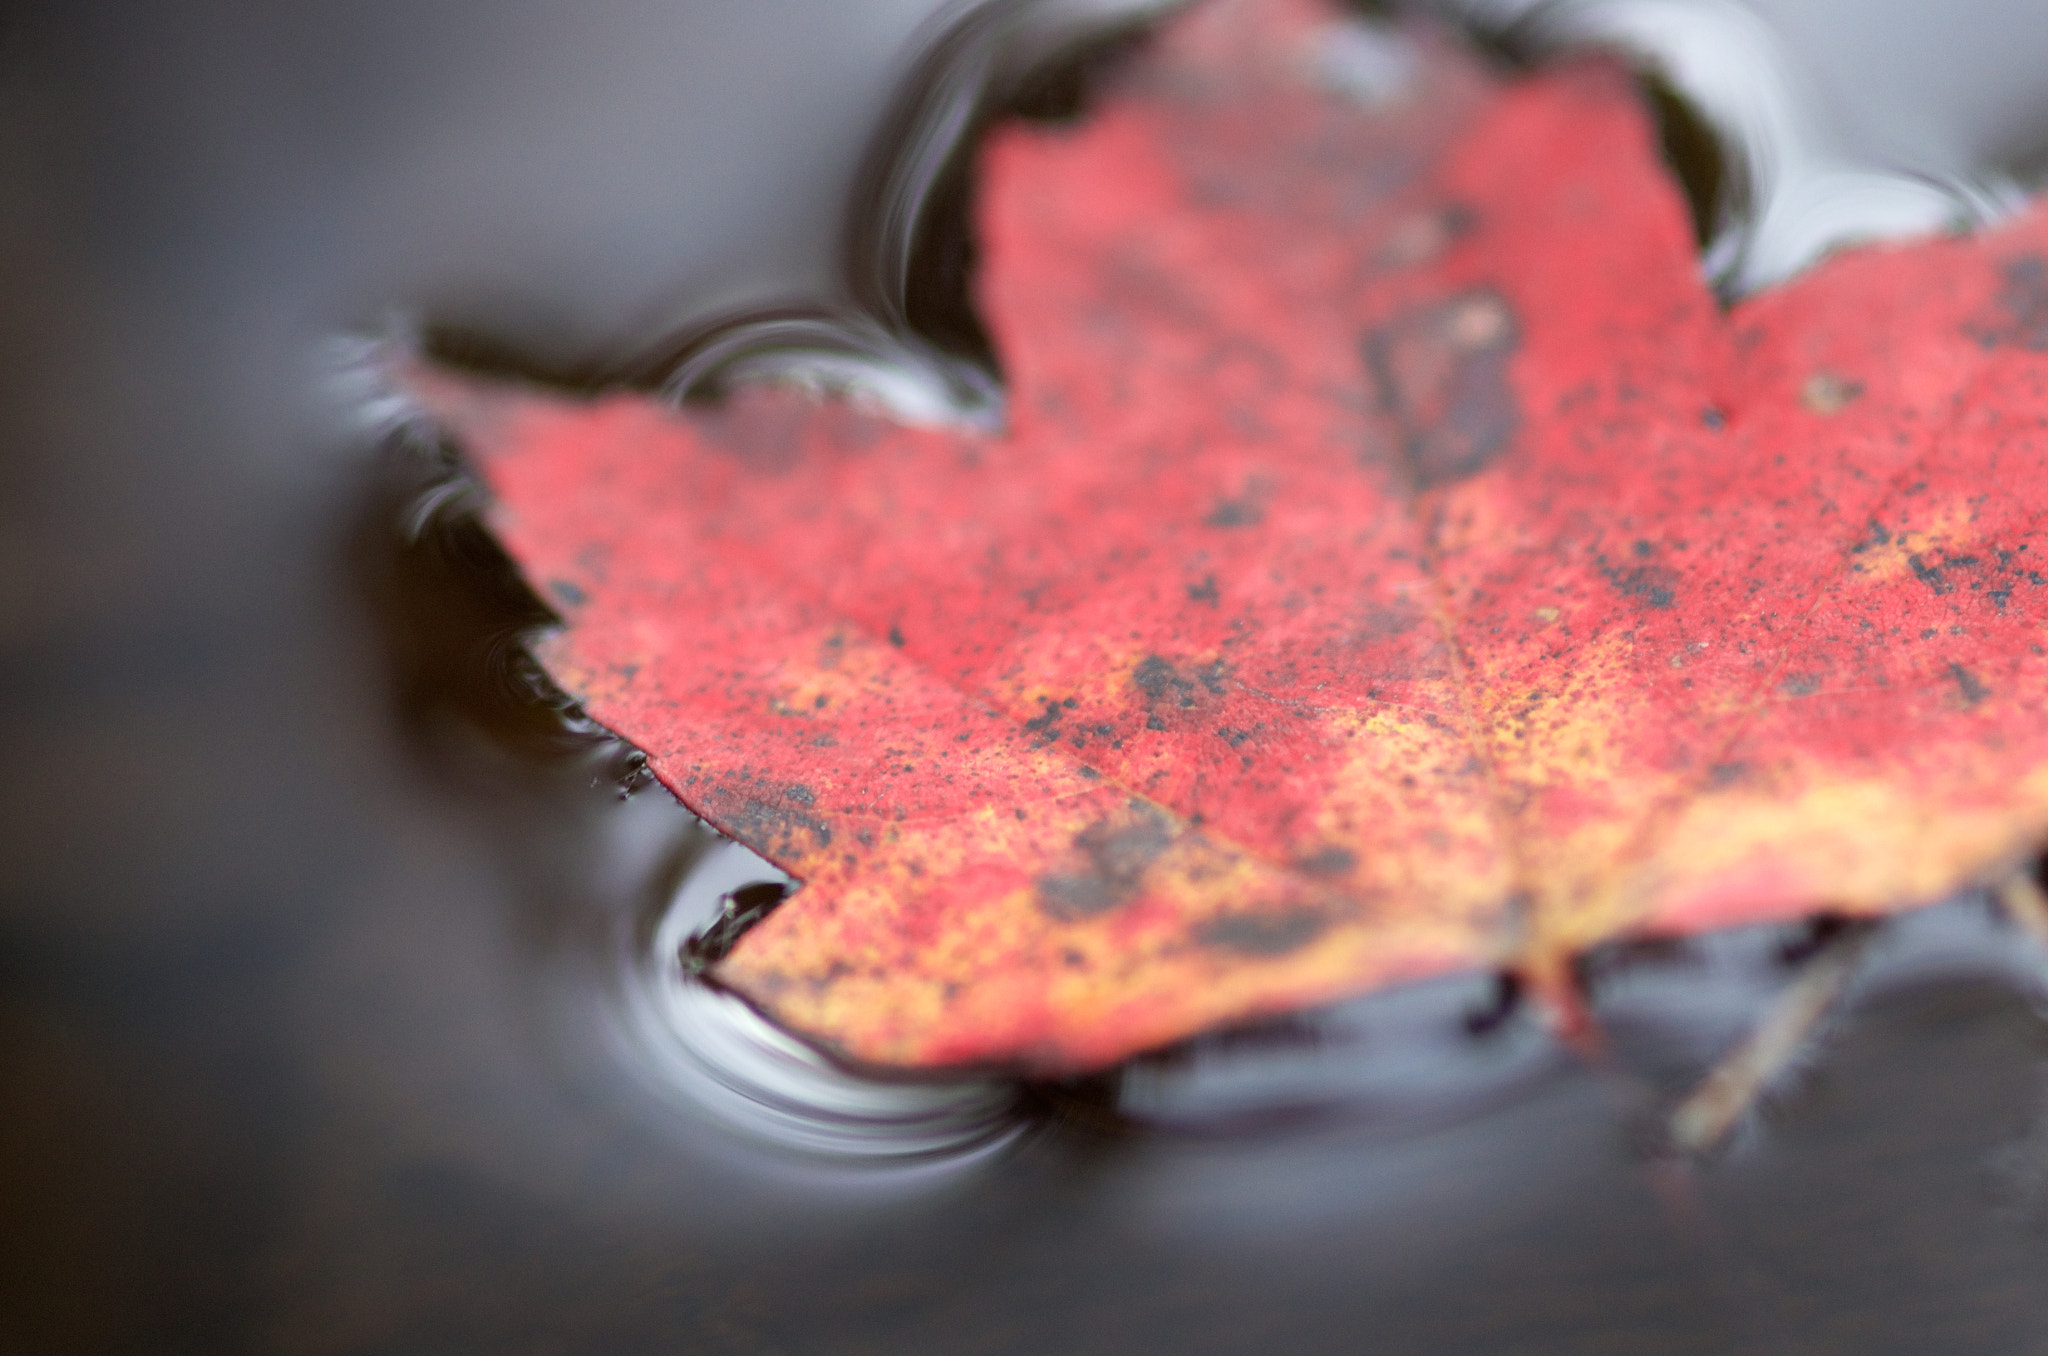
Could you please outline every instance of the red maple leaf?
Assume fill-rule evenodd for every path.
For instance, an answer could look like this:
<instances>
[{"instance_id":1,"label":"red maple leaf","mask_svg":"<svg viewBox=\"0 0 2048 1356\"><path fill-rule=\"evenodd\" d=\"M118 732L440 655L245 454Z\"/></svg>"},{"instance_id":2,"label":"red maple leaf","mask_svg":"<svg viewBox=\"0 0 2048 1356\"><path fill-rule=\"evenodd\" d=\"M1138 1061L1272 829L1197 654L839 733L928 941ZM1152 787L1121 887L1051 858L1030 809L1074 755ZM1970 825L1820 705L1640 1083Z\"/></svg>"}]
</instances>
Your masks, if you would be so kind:
<instances>
[{"instance_id":1,"label":"red maple leaf","mask_svg":"<svg viewBox=\"0 0 2048 1356\"><path fill-rule=\"evenodd\" d=\"M683 802L802 879L797 894L744 937L715 975L784 1024L859 1062L1085 1068L1216 1025L1456 967L1507 966L1555 992L1573 955L1601 939L1827 911L1878 914L2008 875L2048 830L2048 561L2035 485L2048 460L2048 226L2036 215L1993 235L1855 252L1725 314L1700 280L1686 217L1628 81L1598 64L1500 85L1438 50L1405 105L1374 108L1329 87L1311 56L1334 20L1298 0L1221 0L1176 21L1079 127L1002 127L980 151L978 296L1008 383L1000 430L904 426L870 405L766 381L682 410L630 393L585 401L423 371L412 385L484 472L503 540L569 621L543 658L595 718L637 744Z\"/></svg>"}]
</instances>

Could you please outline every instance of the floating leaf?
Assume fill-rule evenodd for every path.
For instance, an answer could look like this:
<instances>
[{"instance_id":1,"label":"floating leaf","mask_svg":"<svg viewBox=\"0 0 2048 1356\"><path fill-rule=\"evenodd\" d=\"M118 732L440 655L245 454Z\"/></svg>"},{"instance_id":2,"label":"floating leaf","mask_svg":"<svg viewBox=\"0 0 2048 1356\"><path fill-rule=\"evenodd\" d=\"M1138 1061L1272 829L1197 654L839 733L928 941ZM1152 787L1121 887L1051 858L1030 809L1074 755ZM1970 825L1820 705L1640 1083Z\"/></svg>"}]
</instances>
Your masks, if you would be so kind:
<instances>
[{"instance_id":1,"label":"floating leaf","mask_svg":"<svg viewBox=\"0 0 2048 1356\"><path fill-rule=\"evenodd\" d=\"M1001 126L979 151L977 296L1007 382L1000 430L905 426L863 401L760 380L681 410L629 393L585 401L428 371L413 386L485 474L503 540L568 621L543 659L592 716L638 745L682 801L800 878L802 888L743 937L713 973L781 1022L852 1059L884 1065L1084 1069L1215 1026L1450 969L1506 965L1555 997L1576 954L1603 940L1827 911L1881 914L2007 874L2048 832L2048 564L2038 486L2048 463L2048 228L2036 215L1993 235L1856 251L1725 313L1701 282L1686 214L1629 81L1598 63L1501 84L1423 37L1403 92L1342 77L1359 31L1295 0L1220 0L1174 20L1083 122L1060 128Z\"/></svg>"}]
</instances>

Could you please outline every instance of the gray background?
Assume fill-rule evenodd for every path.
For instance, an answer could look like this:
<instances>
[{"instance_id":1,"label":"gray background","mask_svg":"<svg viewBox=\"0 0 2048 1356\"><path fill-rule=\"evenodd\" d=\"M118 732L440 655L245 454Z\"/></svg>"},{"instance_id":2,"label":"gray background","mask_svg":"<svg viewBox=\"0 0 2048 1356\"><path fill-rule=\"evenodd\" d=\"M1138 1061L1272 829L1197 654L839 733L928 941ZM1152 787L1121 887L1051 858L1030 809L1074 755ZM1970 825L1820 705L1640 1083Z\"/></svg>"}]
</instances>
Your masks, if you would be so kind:
<instances>
[{"instance_id":1,"label":"gray background","mask_svg":"<svg viewBox=\"0 0 2048 1356\"><path fill-rule=\"evenodd\" d=\"M1477 1125L1397 1143L1343 1127L1250 1143L1117 1138L1059 1123L1002 1160L935 1186L773 1169L663 1126L553 1018L532 935L569 901L623 888L672 818L645 795L623 805L576 756L531 757L398 691L410 635L480 624L455 602L391 602L392 550L376 533L375 449L342 431L315 381L321 341L399 310L484 333L537 364L595 362L637 351L691 318L743 301L830 293L841 198L928 3L455 0L189 4L17 4L0 13L0 1242L0 1349L26 1351L1246 1351L2020 1351L2048 1331L2048 1242L1987 1185L1985 1165L2026 1156L2042 1035L2019 1000L1983 984L1925 984L1874 1002L1763 1143L1694 1184L1673 1187L1630 1156L1625 1111L1595 1074L1571 1074ZM1930 170L2030 162L2048 141L2048 7L1759 0L1811 77L1811 95L1872 158Z\"/></svg>"}]
</instances>

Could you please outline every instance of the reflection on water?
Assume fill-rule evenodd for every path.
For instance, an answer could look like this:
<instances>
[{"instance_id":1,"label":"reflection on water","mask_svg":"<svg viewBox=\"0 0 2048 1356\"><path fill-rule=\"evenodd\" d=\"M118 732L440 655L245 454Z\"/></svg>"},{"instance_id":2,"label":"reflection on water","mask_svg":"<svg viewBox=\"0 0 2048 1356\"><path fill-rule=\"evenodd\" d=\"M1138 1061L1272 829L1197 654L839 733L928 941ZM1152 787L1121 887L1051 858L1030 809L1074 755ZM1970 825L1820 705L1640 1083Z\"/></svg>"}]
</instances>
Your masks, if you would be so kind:
<instances>
[{"instance_id":1,"label":"reflection on water","mask_svg":"<svg viewBox=\"0 0 2048 1356\"><path fill-rule=\"evenodd\" d=\"M1136 1124L1163 1133L1251 1138L1299 1134L1316 1127L1343 1123L1384 1142L1426 1134L1478 1118L1537 1093L1571 1057L1528 1009L1517 1009L1496 1022L1475 1022L1493 1001L1493 977L1470 974L1409 985L1280 1022L1191 1042L1181 1049L1134 1062L1124 1075L1117 1107Z\"/></svg>"}]
</instances>

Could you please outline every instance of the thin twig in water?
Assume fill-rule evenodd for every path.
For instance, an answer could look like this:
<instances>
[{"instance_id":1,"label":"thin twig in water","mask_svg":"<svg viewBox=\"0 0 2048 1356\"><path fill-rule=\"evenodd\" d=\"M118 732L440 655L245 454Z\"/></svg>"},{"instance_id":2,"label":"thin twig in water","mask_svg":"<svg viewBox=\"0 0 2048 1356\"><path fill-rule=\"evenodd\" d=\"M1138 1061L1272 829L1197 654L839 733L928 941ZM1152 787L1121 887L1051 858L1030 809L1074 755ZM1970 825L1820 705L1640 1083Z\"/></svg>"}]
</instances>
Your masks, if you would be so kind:
<instances>
[{"instance_id":1,"label":"thin twig in water","mask_svg":"<svg viewBox=\"0 0 2048 1356\"><path fill-rule=\"evenodd\" d=\"M1861 926L1846 929L1823 944L1744 1041L1720 1061L1670 1116L1670 1136L1673 1146L1684 1153L1704 1153L1718 1146L1769 1085L1797 1060L1854 975L1872 928Z\"/></svg>"},{"instance_id":2,"label":"thin twig in water","mask_svg":"<svg viewBox=\"0 0 2048 1356\"><path fill-rule=\"evenodd\" d=\"M2043 947L2048 947L2048 896L2030 871L2023 870L2013 874L1995 891L1998 902L2012 921Z\"/></svg>"}]
</instances>

